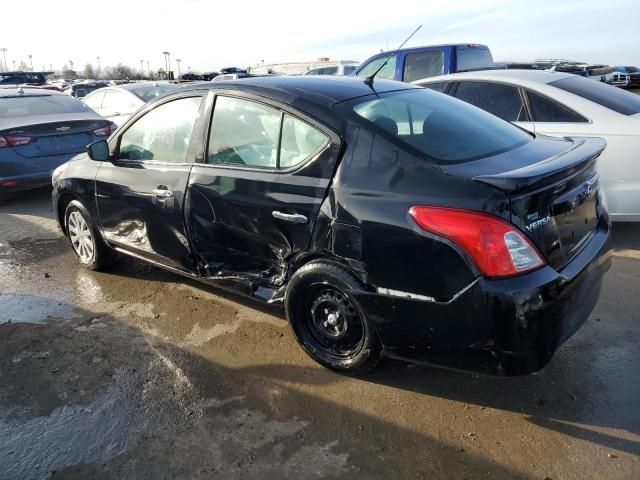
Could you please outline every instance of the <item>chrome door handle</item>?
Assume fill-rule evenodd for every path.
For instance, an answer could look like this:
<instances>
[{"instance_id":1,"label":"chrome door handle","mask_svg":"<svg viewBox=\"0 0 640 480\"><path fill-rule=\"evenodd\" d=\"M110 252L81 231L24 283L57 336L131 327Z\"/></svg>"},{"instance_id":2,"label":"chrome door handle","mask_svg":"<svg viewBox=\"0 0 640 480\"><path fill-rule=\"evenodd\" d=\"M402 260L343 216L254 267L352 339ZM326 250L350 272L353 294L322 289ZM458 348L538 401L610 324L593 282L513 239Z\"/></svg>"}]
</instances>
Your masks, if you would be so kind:
<instances>
[{"instance_id":1,"label":"chrome door handle","mask_svg":"<svg viewBox=\"0 0 640 480\"><path fill-rule=\"evenodd\" d=\"M288 214L278 211L273 211L272 216L277 219L285 221L290 223L301 224L305 224L308 222L308 218L304 215L300 214Z\"/></svg>"},{"instance_id":2,"label":"chrome door handle","mask_svg":"<svg viewBox=\"0 0 640 480\"><path fill-rule=\"evenodd\" d=\"M155 196L157 197L164 198L169 198L174 196L174 192L170 190L166 189L156 188L158 189L153 189L151 193Z\"/></svg>"}]
</instances>

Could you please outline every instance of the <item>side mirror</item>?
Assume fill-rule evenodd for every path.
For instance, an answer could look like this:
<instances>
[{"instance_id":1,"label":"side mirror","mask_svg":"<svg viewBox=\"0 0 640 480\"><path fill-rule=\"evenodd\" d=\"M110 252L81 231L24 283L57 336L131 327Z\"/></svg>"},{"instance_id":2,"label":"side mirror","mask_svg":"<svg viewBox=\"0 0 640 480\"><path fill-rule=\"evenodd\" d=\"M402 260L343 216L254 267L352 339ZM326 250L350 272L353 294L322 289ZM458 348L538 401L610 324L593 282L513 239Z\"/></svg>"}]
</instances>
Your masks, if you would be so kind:
<instances>
[{"instance_id":1,"label":"side mirror","mask_svg":"<svg viewBox=\"0 0 640 480\"><path fill-rule=\"evenodd\" d=\"M88 155L92 160L97 161L107 161L109 158L109 148L108 144L106 140L99 140L87 146L87 151Z\"/></svg>"}]
</instances>

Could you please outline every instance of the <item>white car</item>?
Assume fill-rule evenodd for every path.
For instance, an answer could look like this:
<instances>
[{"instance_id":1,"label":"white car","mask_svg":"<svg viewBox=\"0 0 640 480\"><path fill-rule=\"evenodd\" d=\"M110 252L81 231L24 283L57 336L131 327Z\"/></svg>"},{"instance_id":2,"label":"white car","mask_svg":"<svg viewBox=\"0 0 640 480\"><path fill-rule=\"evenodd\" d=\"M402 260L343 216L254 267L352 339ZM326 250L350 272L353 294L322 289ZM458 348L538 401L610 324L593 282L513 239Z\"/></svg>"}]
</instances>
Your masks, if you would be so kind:
<instances>
[{"instance_id":1,"label":"white car","mask_svg":"<svg viewBox=\"0 0 640 480\"><path fill-rule=\"evenodd\" d=\"M607 142L607 147L598 161L601 185L604 191L608 208L613 221L640 221L640 96L605 84L567 73L530 70L488 70L461 73L418 80L413 83L442 92L472 104L534 133L559 137L572 136L603 137Z\"/></svg>"},{"instance_id":2,"label":"white car","mask_svg":"<svg viewBox=\"0 0 640 480\"><path fill-rule=\"evenodd\" d=\"M141 82L120 85L118 86L101 88L90 93L82 99L83 103L102 116L110 120L119 126L125 123L131 115L147 102L157 97L173 91L179 87L178 85L169 83L149 82Z\"/></svg>"},{"instance_id":3,"label":"white car","mask_svg":"<svg viewBox=\"0 0 640 480\"><path fill-rule=\"evenodd\" d=\"M358 62L346 61L340 61L336 63L313 68L305 72L304 75L326 75L349 76L355 73L358 68L359 64Z\"/></svg>"}]
</instances>

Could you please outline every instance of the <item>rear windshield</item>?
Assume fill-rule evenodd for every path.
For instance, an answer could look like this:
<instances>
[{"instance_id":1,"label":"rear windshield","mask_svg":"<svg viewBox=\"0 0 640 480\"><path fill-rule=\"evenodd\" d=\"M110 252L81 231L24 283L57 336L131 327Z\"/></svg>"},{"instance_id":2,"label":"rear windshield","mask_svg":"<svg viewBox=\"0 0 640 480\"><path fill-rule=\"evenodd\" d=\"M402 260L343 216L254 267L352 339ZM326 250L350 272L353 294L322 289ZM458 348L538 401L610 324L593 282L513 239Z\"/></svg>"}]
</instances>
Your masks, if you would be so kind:
<instances>
[{"instance_id":1,"label":"rear windshield","mask_svg":"<svg viewBox=\"0 0 640 480\"><path fill-rule=\"evenodd\" d=\"M426 89L417 89L378 95L374 98L368 96L350 103L352 110L374 128L382 130L395 139L414 150L440 163L460 163L494 155L513 149L532 140L531 135L505 121L471 105L443 94Z\"/></svg>"},{"instance_id":2,"label":"rear windshield","mask_svg":"<svg viewBox=\"0 0 640 480\"><path fill-rule=\"evenodd\" d=\"M494 62L490 50L484 47L457 47L457 71L465 71L481 69L494 66Z\"/></svg>"},{"instance_id":3,"label":"rear windshield","mask_svg":"<svg viewBox=\"0 0 640 480\"><path fill-rule=\"evenodd\" d=\"M90 109L77 100L67 95L56 95L54 96L32 96L5 98L0 98L0 116L5 118L30 116L57 114L76 113L90 111Z\"/></svg>"},{"instance_id":4,"label":"rear windshield","mask_svg":"<svg viewBox=\"0 0 640 480\"><path fill-rule=\"evenodd\" d=\"M161 84L153 87L153 85L132 89L131 90L132 94L133 93L145 102L147 102L159 96L161 96L178 88L174 85L170 84Z\"/></svg>"},{"instance_id":5,"label":"rear windshield","mask_svg":"<svg viewBox=\"0 0 640 480\"><path fill-rule=\"evenodd\" d=\"M632 115L640 113L640 96L600 82L579 77L570 77L552 82L548 84L574 94L622 114L627 115Z\"/></svg>"}]
</instances>

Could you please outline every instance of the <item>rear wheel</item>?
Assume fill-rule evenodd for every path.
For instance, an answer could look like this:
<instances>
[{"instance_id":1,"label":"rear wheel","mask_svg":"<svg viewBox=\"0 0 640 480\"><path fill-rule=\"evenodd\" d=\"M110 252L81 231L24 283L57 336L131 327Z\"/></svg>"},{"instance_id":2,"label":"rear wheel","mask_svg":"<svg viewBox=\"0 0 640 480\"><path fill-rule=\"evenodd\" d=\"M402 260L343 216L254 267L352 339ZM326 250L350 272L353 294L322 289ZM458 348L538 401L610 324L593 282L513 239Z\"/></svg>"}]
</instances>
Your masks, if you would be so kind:
<instances>
[{"instance_id":1,"label":"rear wheel","mask_svg":"<svg viewBox=\"0 0 640 480\"><path fill-rule=\"evenodd\" d=\"M337 265L316 261L308 264L299 269L290 280L285 301L286 314L294 334L302 348L316 361L326 367L346 373L363 374L375 367L380 360L382 351L380 343L370 323L351 292L362 288L358 281L348 272Z\"/></svg>"},{"instance_id":2,"label":"rear wheel","mask_svg":"<svg viewBox=\"0 0 640 480\"><path fill-rule=\"evenodd\" d=\"M76 200L72 200L67 206L65 212L65 228L68 238L73 250L82 266L92 270L100 270L108 266L113 260L114 256L114 252L107 246L99 235L91 216L82 204Z\"/></svg>"}]
</instances>

